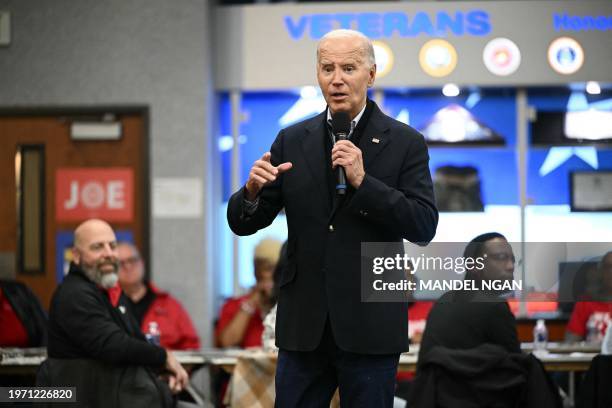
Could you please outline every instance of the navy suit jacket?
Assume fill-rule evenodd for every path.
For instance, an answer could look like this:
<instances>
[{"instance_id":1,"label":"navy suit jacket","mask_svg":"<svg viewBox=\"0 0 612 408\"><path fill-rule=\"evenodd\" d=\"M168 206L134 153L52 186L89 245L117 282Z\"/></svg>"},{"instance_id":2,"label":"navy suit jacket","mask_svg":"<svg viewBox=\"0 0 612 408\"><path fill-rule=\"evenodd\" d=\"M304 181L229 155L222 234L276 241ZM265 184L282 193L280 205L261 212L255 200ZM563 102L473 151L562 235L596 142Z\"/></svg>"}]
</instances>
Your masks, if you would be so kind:
<instances>
[{"instance_id":1,"label":"navy suit jacket","mask_svg":"<svg viewBox=\"0 0 612 408\"><path fill-rule=\"evenodd\" d=\"M230 227L237 235L249 235L269 225L283 207L286 213L288 228L288 265L281 274L276 325L276 344L282 349L296 351L312 351L319 345L328 317L338 347L349 352L369 354L386 354L403 352L408 348L407 303L374 303L361 301L361 242L368 242L429 242L435 235L438 218L428 164L429 156L423 136L410 127L383 114L373 101L368 101L372 109L361 135L359 146L362 152L366 175L358 189L350 188L342 205L336 205L330 198L328 187L329 160L326 155L324 138L329 137L325 122L326 112L282 130L271 147L271 161L274 166L289 161L294 167L261 190L256 211L249 216L244 209L244 187L230 197L227 214Z\"/></svg>"}]
</instances>

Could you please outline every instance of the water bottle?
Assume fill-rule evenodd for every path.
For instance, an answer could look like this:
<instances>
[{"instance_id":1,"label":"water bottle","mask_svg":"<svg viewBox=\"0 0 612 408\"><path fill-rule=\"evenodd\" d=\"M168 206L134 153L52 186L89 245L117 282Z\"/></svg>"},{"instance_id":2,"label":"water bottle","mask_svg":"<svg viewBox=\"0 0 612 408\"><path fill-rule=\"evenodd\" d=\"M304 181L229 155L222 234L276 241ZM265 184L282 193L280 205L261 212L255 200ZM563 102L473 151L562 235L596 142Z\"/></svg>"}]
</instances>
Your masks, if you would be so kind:
<instances>
[{"instance_id":1,"label":"water bottle","mask_svg":"<svg viewBox=\"0 0 612 408\"><path fill-rule=\"evenodd\" d=\"M151 344L155 345L160 346L160 336L161 334L159 328L158 323L154 321L150 322L149 321L147 333L145 335L146 340Z\"/></svg>"},{"instance_id":2,"label":"water bottle","mask_svg":"<svg viewBox=\"0 0 612 408\"><path fill-rule=\"evenodd\" d=\"M612 355L612 321L609 321L608 324L604 338L602 344L601 354L606 355Z\"/></svg>"},{"instance_id":3,"label":"water bottle","mask_svg":"<svg viewBox=\"0 0 612 408\"><path fill-rule=\"evenodd\" d=\"M533 330L534 340L534 352L545 352L547 347L548 333L543 319L538 319L536 324Z\"/></svg>"},{"instance_id":4,"label":"water bottle","mask_svg":"<svg viewBox=\"0 0 612 408\"><path fill-rule=\"evenodd\" d=\"M591 318L590 318L587 323L586 328L586 339L585 339L587 343L596 343L600 341L601 341L601 332L599 331L597 323L595 319Z\"/></svg>"}]
</instances>

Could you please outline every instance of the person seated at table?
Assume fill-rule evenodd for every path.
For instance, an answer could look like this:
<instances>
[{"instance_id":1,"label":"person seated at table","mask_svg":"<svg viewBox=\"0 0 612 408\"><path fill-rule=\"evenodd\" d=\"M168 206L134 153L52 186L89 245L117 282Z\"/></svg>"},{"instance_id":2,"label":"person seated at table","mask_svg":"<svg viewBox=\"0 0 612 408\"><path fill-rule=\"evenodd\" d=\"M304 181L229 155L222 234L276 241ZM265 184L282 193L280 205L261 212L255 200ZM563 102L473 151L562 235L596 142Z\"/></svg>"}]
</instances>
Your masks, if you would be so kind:
<instances>
[{"instance_id":1,"label":"person seated at table","mask_svg":"<svg viewBox=\"0 0 612 408\"><path fill-rule=\"evenodd\" d=\"M419 345L421 342L423 333L425 329L428 316L434 304L432 301L418 300L414 299L411 292L409 295L408 316L408 334L411 346L414 345ZM415 374L412 372L403 371L396 374L396 387L395 396L405 400L409 399L410 392Z\"/></svg>"},{"instance_id":2,"label":"person seated at table","mask_svg":"<svg viewBox=\"0 0 612 408\"><path fill-rule=\"evenodd\" d=\"M506 301L507 291L481 290L459 290L446 293L435 303L428 317L419 352L415 382L410 391L409 406L440 406L553 407L560 407L557 390L545 373L540 362L533 355L522 355L516 328L516 321ZM464 280L475 281L473 286L481 288L482 281L492 280L513 281L515 260L512 248L503 235L494 232L477 236L466 247L463 258L481 259L482 264L468 266Z\"/></svg>"},{"instance_id":3,"label":"person seated at table","mask_svg":"<svg viewBox=\"0 0 612 408\"><path fill-rule=\"evenodd\" d=\"M22 347L20 348L46 346L47 342L47 316L38 299L34 293L24 284L16 281L0 280L0 347Z\"/></svg>"},{"instance_id":4,"label":"person seated at table","mask_svg":"<svg viewBox=\"0 0 612 408\"><path fill-rule=\"evenodd\" d=\"M408 298L409 302L408 307L408 335L410 344L420 344L429 314L435 302L428 300L418 300L415 296L414 291L408 291ZM418 279L416 275L410 272L415 269L411 261L406 276L408 281L411 281L418 285Z\"/></svg>"},{"instance_id":5,"label":"person seated at table","mask_svg":"<svg viewBox=\"0 0 612 408\"><path fill-rule=\"evenodd\" d=\"M566 328L566 335L565 340L568 342L576 342L585 340L591 342L597 342L602 340L607 328L612 322L612 251L605 254L598 264L597 268L601 284L599 286L599 293L595 293L590 300L578 301L575 305Z\"/></svg>"},{"instance_id":6,"label":"person seated at table","mask_svg":"<svg viewBox=\"0 0 612 408\"><path fill-rule=\"evenodd\" d=\"M74 232L73 260L70 265L69 273L53 294L49 316L48 360L43 363L37 381L37 386L74 386L78 387L79 403L83 406L97 407L124 406L149 408L170 406L172 399L169 391L177 393L187 386L188 375L170 351L146 341L132 315L127 312L127 299L117 285L118 257L115 233L108 223L97 219L90 219L79 225ZM168 385L158 380L157 374L164 370L168 378Z\"/></svg>"},{"instance_id":7,"label":"person seated at table","mask_svg":"<svg viewBox=\"0 0 612 408\"><path fill-rule=\"evenodd\" d=\"M450 291L440 297L429 313L419 352L419 358L437 345L453 349L468 349L487 343L499 345L509 352L521 352L516 327L516 320L504 298L505 291L479 291ZM482 280L492 280L513 281L515 259L512 248L503 235L495 232L478 235L468 244L463 255L464 259L483 257L484 267L479 270L475 266L466 270L464 280L474 280L478 286Z\"/></svg>"},{"instance_id":8,"label":"person seated at table","mask_svg":"<svg viewBox=\"0 0 612 408\"><path fill-rule=\"evenodd\" d=\"M288 241L286 240L281 246L279 258L275 267L273 275L273 287L271 299L272 308L264 318L263 323L264 329L262 335L262 345L265 351L278 351L278 347L276 345L276 326L277 304L279 293L279 283L281 282L281 278L287 265L288 259L287 255L288 247Z\"/></svg>"},{"instance_id":9,"label":"person seated at table","mask_svg":"<svg viewBox=\"0 0 612 408\"><path fill-rule=\"evenodd\" d=\"M273 279L274 271L280 255L281 242L274 239L264 239L256 247L254 253L254 271L256 283L249 293L243 296L229 299L222 308L215 332L217 345L221 347L240 347L245 348L262 346L263 320L272 307Z\"/></svg>"},{"instance_id":10,"label":"person seated at table","mask_svg":"<svg viewBox=\"0 0 612 408\"><path fill-rule=\"evenodd\" d=\"M192 350L200 348L200 341L189 316L180 303L168 293L160 290L154 285L144 279L145 275L144 263L137 248L131 243L122 241L118 243L117 247L119 263L118 280L122 289L127 296L127 300L136 319L144 333L148 333L150 325L156 325L160 333L160 343L162 347L174 350Z\"/></svg>"}]
</instances>

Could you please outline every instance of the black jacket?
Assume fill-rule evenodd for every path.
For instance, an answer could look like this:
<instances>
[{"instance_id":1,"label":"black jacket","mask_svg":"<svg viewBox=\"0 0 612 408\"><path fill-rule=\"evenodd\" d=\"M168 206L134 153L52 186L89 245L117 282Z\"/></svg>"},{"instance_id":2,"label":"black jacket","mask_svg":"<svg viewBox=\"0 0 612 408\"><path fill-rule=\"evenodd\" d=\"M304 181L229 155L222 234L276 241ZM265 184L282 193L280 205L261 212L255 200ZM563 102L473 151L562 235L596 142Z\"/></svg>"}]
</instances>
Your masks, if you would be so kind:
<instances>
[{"instance_id":1,"label":"black jacket","mask_svg":"<svg viewBox=\"0 0 612 408\"><path fill-rule=\"evenodd\" d=\"M444 294L433 306L428 316L419 351L419 365L427 353L436 346L440 346L452 349L470 349L486 343L497 345L512 353L517 353L521 351L516 328L516 320L504 298L494 300L486 298L480 294L458 291L452 291Z\"/></svg>"},{"instance_id":2,"label":"black jacket","mask_svg":"<svg viewBox=\"0 0 612 408\"><path fill-rule=\"evenodd\" d=\"M612 356L608 355L598 355L593 359L590 367L582 381L578 400L577 401L577 408L607 408L612 407L612 388L610 383L612 378Z\"/></svg>"},{"instance_id":3,"label":"black jacket","mask_svg":"<svg viewBox=\"0 0 612 408\"><path fill-rule=\"evenodd\" d=\"M163 367L166 359L166 352L163 348L147 343L134 318L129 312L125 296L121 294L117 308L112 305L106 292L90 281L80 269L72 264L69 273L53 295L49 318L49 338L48 351L49 361L43 368L42 377L45 383L53 385L66 385L66 373L74 372L73 378L82 388L92 390L118 383L124 388L126 379L137 388L143 388L142 383L148 383L149 389L157 389L155 399L161 407L168 391L166 386L158 382L152 370ZM108 397L103 401L95 401L98 405L82 405L90 407L117 406L115 402L119 400L120 389L116 387L111 391L99 394ZM105 377L108 384L87 383L84 379L96 380ZM139 406L150 407L149 399L143 399ZM100 373L89 373L90 367L99 367ZM121 377L121 382L116 381Z\"/></svg>"},{"instance_id":4,"label":"black jacket","mask_svg":"<svg viewBox=\"0 0 612 408\"><path fill-rule=\"evenodd\" d=\"M16 315L24 327L28 335L28 347L38 347L47 345L47 316L38 299L30 289L22 283L14 281L6 281L2 280L0 284L2 292L7 299Z\"/></svg>"},{"instance_id":5,"label":"black jacket","mask_svg":"<svg viewBox=\"0 0 612 408\"><path fill-rule=\"evenodd\" d=\"M37 374L36 385L40 387L75 387L76 397L76 402L68 405L75 408L165 408L173 406L172 396L167 386L160 381L151 370L143 366L135 365L111 364L92 359L60 359L48 358L41 366ZM65 407L65 403L49 403L40 407Z\"/></svg>"},{"instance_id":6,"label":"black jacket","mask_svg":"<svg viewBox=\"0 0 612 408\"><path fill-rule=\"evenodd\" d=\"M255 214L247 215L244 204L245 190L241 189L230 198L227 215L231 230L239 235L250 235L269 225L281 209L285 209L288 227L287 266L281 274L276 326L277 344L282 350L309 351L318 347L328 316L336 343L343 350L358 353L383 354L407 351L407 303L361 302L361 243L385 242L401 244L404 238L414 242L429 242L435 234L438 218L428 164L429 157L423 136L413 129L383 114L373 102L369 101L359 125L359 147L362 152L366 175L359 189L348 188L346 199L340 202L330 195L330 183L334 181L326 148L329 135L326 124L326 112L281 131L271 147L271 164L276 165L290 161L294 167L262 190Z\"/></svg>"},{"instance_id":7,"label":"black jacket","mask_svg":"<svg viewBox=\"0 0 612 408\"><path fill-rule=\"evenodd\" d=\"M80 269L73 264L63 282L56 290L52 298L49 317L49 333L48 356L54 358L91 358L110 363L146 365L152 367L163 367L167 354L164 349L147 343L130 313L123 294L117 307L113 307L105 291L88 279Z\"/></svg>"},{"instance_id":8,"label":"black jacket","mask_svg":"<svg viewBox=\"0 0 612 408\"><path fill-rule=\"evenodd\" d=\"M458 350L437 346L433 348L419 360L419 366L412 391L409 406L416 408L561 408L561 401L555 385L550 379L538 359L533 356L520 353L509 353L500 346L489 344L484 344L472 349Z\"/></svg>"}]
</instances>

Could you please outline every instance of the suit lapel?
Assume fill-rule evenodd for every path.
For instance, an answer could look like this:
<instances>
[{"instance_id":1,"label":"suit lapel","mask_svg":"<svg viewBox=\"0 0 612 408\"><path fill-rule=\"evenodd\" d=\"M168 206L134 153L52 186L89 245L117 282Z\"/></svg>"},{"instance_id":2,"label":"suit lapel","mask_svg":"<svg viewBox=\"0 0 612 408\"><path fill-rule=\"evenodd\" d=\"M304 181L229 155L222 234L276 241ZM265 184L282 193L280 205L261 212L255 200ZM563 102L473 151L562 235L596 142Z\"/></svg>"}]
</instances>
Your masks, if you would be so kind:
<instances>
[{"instance_id":1,"label":"suit lapel","mask_svg":"<svg viewBox=\"0 0 612 408\"><path fill-rule=\"evenodd\" d=\"M305 127L306 133L301 139L302 148L305 160L319 192L322 195L323 201L326 205L327 211L331 211L331 204L329 201L329 194L327 188L326 157L324 149L324 137L327 137L327 130L323 125L323 121L326 114L326 110L322 114L318 115Z\"/></svg>"},{"instance_id":2,"label":"suit lapel","mask_svg":"<svg viewBox=\"0 0 612 408\"><path fill-rule=\"evenodd\" d=\"M324 119L326 115L326 111L312 119L305 128L306 132L301 141L302 150L310 173L318 190L326 204L326 210L330 215L330 223L343 203L349 200L354 191L349 188L348 195L343 201L334 196L333 203L329 199L329 193L327 189L326 157L323 145L324 137L328 137L327 130L324 125ZM389 128L385 120L385 116L374 103L373 110L359 142L359 147L362 151L362 155L366 172L379 155L389 144Z\"/></svg>"},{"instance_id":3,"label":"suit lapel","mask_svg":"<svg viewBox=\"0 0 612 408\"><path fill-rule=\"evenodd\" d=\"M389 143L389 128L385 120L385 115L379 109L376 104L372 101L373 109L360 138L358 147L361 149L364 164L364 168L367 174L369 167L376 159L381 152L386 148ZM352 196L356 191L352 188L348 188L346 197L341 197L335 196L333 202L333 207L328 222L331 225L335 216L345 203L349 202Z\"/></svg>"},{"instance_id":4,"label":"suit lapel","mask_svg":"<svg viewBox=\"0 0 612 408\"><path fill-rule=\"evenodd\" d=\"M371 165L380 153L386 148L390 141L389 138L389 126L384 122L385 117L376 104L374 104L372 113L360 139L359 147L361 150L366 173Z\"/></svg>"}]
</instances>

